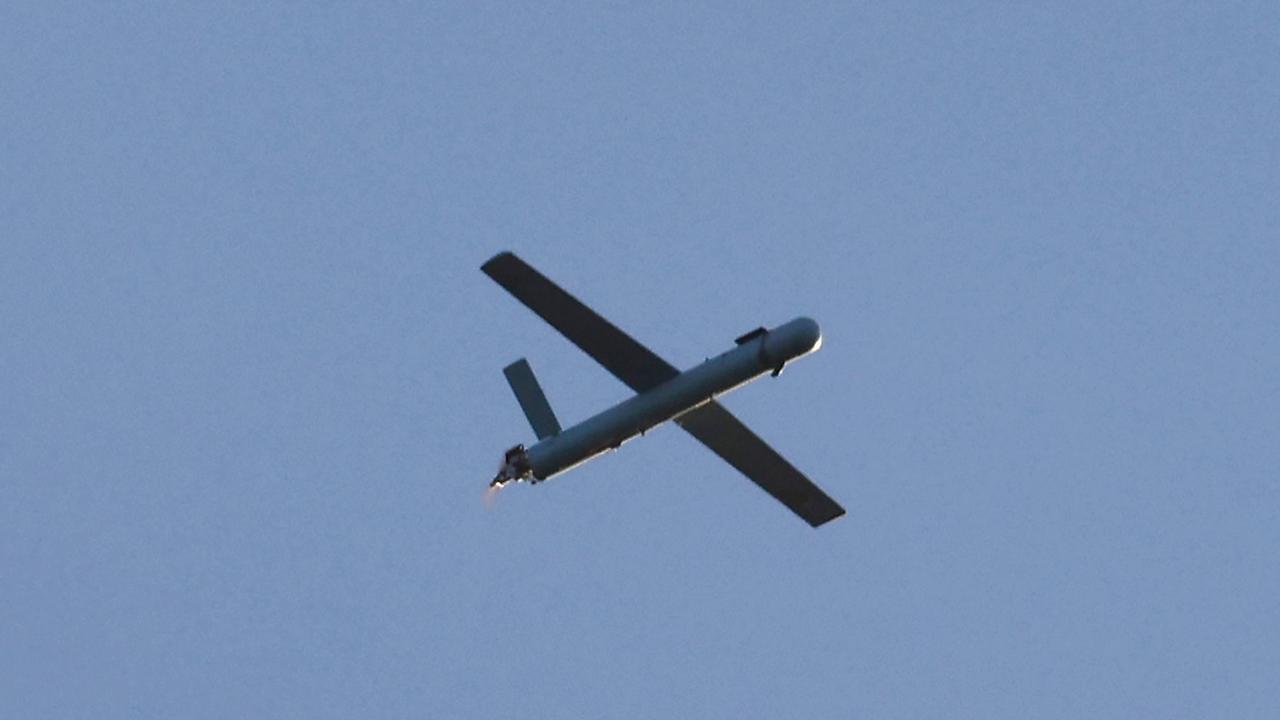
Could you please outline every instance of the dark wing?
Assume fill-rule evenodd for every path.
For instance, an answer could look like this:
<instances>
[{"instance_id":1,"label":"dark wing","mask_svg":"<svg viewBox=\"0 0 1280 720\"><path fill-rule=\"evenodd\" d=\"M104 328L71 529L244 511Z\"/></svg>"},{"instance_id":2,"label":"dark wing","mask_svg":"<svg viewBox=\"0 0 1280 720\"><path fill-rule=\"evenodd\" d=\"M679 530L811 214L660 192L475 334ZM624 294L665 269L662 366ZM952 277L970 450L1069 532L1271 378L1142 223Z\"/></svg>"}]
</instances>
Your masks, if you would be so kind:
<instances>
[{"instance_id":1,"label":"dark wing","mask_svg":"<svg viewBox=\"0 0 1280 720\"><path fill-rule=\"evenodd\" d=\"M678 370L586 306L512 253L503 251L480 266L485 273L600 364L638 393L656 386L678 375Z\"/></svg>"},{"instance_id":2,"label":"dark wing","mask_svg":"<svg viewBox=\"0 0 1280 720\"><path fill-rule=\"evenodd\" d=\"M720 404L711 401L676 418L676 423L815 528L844 514L844 509L821 490Z\"/></svg>"}]
</instances>

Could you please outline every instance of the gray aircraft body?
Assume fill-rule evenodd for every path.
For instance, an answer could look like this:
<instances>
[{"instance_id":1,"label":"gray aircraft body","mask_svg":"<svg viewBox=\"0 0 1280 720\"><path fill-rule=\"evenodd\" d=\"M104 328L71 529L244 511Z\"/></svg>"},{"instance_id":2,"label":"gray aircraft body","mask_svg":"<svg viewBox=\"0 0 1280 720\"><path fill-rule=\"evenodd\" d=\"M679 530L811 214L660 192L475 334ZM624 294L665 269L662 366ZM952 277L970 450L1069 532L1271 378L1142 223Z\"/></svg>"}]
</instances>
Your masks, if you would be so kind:
<instances>
[{"instance_id":1,"label":"gray aircraft body","mask_svg":"<svg viewBox=\"0 0 1280 720\"><path fill-rule=\"evenodd\" d=\"M527 362L523 358L503 370L539 441L530 447L518 445L508 450L491 486L500 487L510 482L546 480L613 448L671 419L814 527L845 514L842 508L713 399L768 372L776 377L787 363L822 346L818 323L803 316L769 330L761 327L736 338L735 347L682 373L607 321L514 255L504 251L482 265L484 272L630 387L638 394L563 431Z\"/></svg>"}]
</instances>

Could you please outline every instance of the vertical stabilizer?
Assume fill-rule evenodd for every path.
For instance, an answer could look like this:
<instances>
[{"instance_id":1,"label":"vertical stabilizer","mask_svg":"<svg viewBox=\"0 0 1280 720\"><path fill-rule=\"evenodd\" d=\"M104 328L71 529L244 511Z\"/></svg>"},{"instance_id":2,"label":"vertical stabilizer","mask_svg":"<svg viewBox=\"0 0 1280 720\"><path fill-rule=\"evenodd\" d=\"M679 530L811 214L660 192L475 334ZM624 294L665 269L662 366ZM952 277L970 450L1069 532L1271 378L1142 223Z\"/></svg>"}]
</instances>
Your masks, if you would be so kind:
<instances>
[{"instance_id":1,"label":"vertical stabilizer","mask_svg":"<svg viewBox=\"0 0 1280 720\"><path fill-rule=\"evenodd\" d=\"M522 358L506 367L503 371L520 405L539 440L558 434L561 428L527 360Z\"/></svg>"}]
</instances>

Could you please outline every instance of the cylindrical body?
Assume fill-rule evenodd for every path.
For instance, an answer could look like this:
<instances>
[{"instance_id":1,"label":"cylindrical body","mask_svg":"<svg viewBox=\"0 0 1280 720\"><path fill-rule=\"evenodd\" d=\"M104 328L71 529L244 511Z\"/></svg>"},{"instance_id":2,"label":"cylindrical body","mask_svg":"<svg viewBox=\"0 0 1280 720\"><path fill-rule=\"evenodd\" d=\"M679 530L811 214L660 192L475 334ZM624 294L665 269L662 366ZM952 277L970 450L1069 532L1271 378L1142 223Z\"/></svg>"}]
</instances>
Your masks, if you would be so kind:
<instances>
[{"instance_id":1,"label":"cylindrical body","mask_svg":"<svg viewBox=\"0 0 1280 720\"><path fill-rule=\"evenodd\" d=\"M536 478L546 479L610 449L655 426L680 415L764 373L779 369L790 360L817 349L822 342L817 322L803 316L744 342L733 349L685 371L670 380L626 400L617 405L536 444L526 451L527 460Z\"/></svg>"}]
</instances>

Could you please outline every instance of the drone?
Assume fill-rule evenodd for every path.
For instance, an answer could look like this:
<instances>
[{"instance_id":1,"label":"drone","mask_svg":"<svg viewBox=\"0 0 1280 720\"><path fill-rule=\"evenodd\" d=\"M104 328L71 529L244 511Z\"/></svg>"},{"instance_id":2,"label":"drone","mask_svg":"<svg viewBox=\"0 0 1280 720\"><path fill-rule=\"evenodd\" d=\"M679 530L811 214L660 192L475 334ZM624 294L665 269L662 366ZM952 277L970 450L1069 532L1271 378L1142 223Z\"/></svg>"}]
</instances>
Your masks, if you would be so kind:
<instances>
[{"instance_id":1,"label":"drone","mask_svg":"<svg viewBox=\"0 0 1280 720\"><path fill-rule=\"evenodd\" d=\"M802 316L771 329L759 327L735 338L735 347L682 372L609 322L511 252L502 252L482 264L482 271L634 391L635 395L570 427L562 429L526 358L506 366L503 372L538 440L529 447L519 444L506 451L499 470L489 487L496 489L517 481L535 483L555 476L613 449L665 422L672 421L815 528L845 514L845 510L714 399L720 395L767 374L776 377L788 363L819 349L823 340L817 322Z\"/></svg>"}]
</instances>

